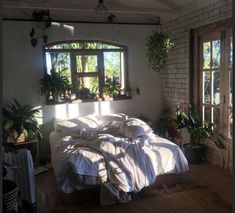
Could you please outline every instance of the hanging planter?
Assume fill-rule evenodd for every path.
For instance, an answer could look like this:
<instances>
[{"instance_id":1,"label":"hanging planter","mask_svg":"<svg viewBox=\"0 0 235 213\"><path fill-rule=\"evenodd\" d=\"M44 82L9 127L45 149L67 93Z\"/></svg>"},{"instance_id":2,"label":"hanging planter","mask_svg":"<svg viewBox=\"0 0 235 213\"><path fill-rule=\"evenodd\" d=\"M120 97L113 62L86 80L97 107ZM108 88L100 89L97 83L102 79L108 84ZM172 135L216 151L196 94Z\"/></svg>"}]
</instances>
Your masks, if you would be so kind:
<instances>
[{"instance_id":1,"label":"hanging planter","mask_svg":"<svg viewBox=\"0 0 235 213\"><path fill-rule=\"evenodd\" d=\"M159 72L164 68L167 58L169 50L174 46L174 43L173 42L166 34L162 33L153 32L153 34L147 38L146 42L147 52L146 56L147 55L149 63L149 66L155 71Z\"/></svg>"}]
</instances>

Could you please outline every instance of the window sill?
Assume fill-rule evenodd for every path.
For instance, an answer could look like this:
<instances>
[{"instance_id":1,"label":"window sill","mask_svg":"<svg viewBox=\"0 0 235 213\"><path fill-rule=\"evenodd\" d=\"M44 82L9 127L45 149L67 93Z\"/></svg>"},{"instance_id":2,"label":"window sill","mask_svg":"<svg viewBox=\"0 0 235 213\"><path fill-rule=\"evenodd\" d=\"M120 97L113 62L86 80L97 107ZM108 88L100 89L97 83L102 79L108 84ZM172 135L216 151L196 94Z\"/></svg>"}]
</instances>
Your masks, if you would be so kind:
<instances>
[{"instance_id":1,"label":"window sill","mask_svg":"<svg viewBox=\"0 0 235 213\"><path fill-rule=\"evenodd\" d=\"M48 100L46 101L46 105L55 105L69 103L75 104L86 103L96 102L113 101L126 100L130 100L131 98L131 96L119 96L117 97L113 97L113 98L111 97L94 99L87 99L81 100L83 99L67 100L63 100L56 102L52 100Z\"/></svg>"}]
</instances>

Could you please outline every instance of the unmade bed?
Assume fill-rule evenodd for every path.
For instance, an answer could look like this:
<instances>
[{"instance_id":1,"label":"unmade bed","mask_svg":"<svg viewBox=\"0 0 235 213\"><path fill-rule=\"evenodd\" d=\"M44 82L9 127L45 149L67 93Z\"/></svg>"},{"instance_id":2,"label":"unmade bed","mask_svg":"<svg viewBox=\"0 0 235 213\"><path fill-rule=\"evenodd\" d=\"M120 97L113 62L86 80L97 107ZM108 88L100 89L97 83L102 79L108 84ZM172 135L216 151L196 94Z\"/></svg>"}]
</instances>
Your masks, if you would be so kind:
<instances>
[{"instance_id":1,"label":"unmade bed","mask_svg":"<svg viewBox=\"0 0 235 213\"><path fill-rule=\"evenodd\" d=\"M131 200L133 195L137 193L143 188L148 186L158 181L158 176L161 177L165 174L178 174L186 171L189 169L187 161L179 146L169 141L154 134L152 128L140 119L134 118L130 118L126 115L122 114L109 114L111 115L95 116L93 115L65 120L55 121L54 124L55 129L50 135L49 140L51 151L51 158L52 164L56 178L57 185L60 191L67 194L73 193L75 191L90 189L96 187L102 187L102 192L106 191L114 197L116 202L126 202ZM101 199L101 204L108 203Z\"/></svg>"}]
</instances>

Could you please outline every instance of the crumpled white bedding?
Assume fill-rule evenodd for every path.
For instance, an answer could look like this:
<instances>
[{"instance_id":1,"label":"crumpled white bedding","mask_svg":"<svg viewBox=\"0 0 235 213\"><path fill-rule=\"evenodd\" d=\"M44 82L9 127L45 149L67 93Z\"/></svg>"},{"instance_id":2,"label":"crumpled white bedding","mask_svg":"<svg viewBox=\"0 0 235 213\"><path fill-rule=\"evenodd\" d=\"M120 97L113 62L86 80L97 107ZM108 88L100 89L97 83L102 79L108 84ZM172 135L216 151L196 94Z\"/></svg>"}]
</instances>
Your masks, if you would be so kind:
<instances>
[{"instance_id":1,"label":"crumpled white bedding","mask_svg":"<svg viewBox=\"0 0 235 213\"><path fill-rule=\"evenodd\" d=\"M91 185L103 183L116 196L118 201L123 202L126 198L121 197L119 192L138 192L144 187L154 183L158 175L168 173L180 173L189 170L187 161L179 147L170 141L159 137L153 133L148 131L148 133L139 137L127 138L123 137L114 125L105 124L98 129L85 129L77 134L65 133L53 131L50 135L49 141L50 141L52 165L53 166L57 182L60 190L66 193L70 193L75 190L83 187L84 184L75 183L74 178L77 174L81 181L81 176L88 177L86 181L86 185ZM98 181L95 183L91 177L96 177Z\"/></svg>"}]
</instances>

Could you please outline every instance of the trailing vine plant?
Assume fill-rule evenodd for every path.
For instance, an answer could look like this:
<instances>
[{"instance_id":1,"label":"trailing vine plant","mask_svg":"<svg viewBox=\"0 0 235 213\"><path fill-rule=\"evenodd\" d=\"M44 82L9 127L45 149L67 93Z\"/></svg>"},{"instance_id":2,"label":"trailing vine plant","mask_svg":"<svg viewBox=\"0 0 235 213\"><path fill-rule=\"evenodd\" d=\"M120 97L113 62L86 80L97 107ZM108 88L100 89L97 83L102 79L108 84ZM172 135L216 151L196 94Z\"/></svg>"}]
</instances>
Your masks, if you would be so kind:
<instances>
[{"instance_id":1,"label":"trailing vine plant","mask_svg":"<svg viewBox=\"0 0 235 213\"><path fill-rule=\"evenodd\" d=\"M49 27L51 27L52 20L50 16L50 11L48 10L43 10L37 11L37 10L32 12L34 13L32 14L33 18L37 24L36 23L36 27L32 27L30 34L31 44L34 47L36 47L37 44L39 39L42 38L42 39L45 45L47 43L48 37L45 32ZM37 37L36 36L36 31L41 31Z\"/></svg>"},{"instance_id":2,"label":"trailing vine plant","mask_svg":"<svg viewBox=\"0 0 235 213\"><path fill-rule=\"evenodd\" d=\"M153 32L153 34L146 39L146 44L147 52L146 54L148 58L149 64L150 67L155 71L160 72L164 67L167 60L168 53L170 49L174 46L174 43L166 34L162 33Z\"/></svg>"}]
</instances>

